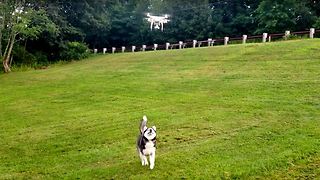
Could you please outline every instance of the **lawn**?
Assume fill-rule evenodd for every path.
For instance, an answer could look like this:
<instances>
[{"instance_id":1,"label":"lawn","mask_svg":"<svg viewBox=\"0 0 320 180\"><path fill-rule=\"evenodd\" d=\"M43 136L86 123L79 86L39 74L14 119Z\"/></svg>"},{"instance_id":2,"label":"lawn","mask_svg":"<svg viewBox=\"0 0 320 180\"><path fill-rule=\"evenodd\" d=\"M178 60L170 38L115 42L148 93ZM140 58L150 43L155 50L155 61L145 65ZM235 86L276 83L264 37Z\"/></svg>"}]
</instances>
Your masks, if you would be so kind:
<instances>
[{"instance_id":1,"label":"lawn","mask_svg":"<svg viewBox=\"0 0 320 180\"><path fill-rule=\"evenodd\" d=\"M34 70L0 75L0 179L150 179L172 179L255 178L279 179L292 178L320 178L320 39L314 40L300 40L262 44L235 45L181 50L101 55L85 60L64 65L56 65L44 70ZM149 125L157 125L158 143L155 170L141 166L135 147L139 124L143 115L148 115Z\"/></svg>"}]
</instances>

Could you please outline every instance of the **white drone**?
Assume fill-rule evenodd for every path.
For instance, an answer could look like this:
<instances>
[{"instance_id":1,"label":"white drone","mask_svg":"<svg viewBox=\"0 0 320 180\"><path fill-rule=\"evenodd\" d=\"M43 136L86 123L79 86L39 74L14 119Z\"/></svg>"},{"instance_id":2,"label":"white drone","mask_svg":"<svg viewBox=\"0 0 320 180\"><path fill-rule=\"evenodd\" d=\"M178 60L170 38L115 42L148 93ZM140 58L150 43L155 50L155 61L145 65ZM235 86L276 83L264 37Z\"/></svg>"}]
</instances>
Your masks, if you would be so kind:
<instances>
[{"instance_id":1,"label":"white drone","mask_svg":"<svg viewBox=\"0 0 320 180\"><path fill-rule=\"evenodd\" d=\"M167 15L161 16L154 16L149 14L151 13L147 13L148 18L145 19L152 24L151 25L150 27L152 31L153 29L153 25L155 29L160 29L160 25L161 26L161 30L162 32L164 28L163 28L165 23L167 23L171 20L167 19L169 18L169 15L165 14Z\"/></svg>"}]
</instances>

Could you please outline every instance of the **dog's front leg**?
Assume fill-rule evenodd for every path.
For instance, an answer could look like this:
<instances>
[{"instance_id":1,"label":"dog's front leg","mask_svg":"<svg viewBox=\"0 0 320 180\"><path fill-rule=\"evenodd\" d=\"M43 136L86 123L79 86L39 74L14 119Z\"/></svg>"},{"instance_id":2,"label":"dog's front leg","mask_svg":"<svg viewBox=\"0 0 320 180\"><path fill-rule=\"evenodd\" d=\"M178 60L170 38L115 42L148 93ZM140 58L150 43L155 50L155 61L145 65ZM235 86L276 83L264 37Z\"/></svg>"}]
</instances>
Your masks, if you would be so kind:
<instances>
[{"instance_id":1,"label":"dog's front leg","mask_svg":"<svg viewBox=\"0 0 320 180\"><path fill-rule=\"evenodd\" d=\"M146 165L145 161L145 157L140 151L139 154L141 160L142 166L145 166Z\"/></svg>"},{"instance_id":2,"label":"dog's front leg","mask_svg":"<svg viewBox=\"0 0 320 180\"><path fill-rule=\"evenodd\" d=\"M154 152L150 154L150 169L154 169L155 163L155 150Z\"/></svg>"},{"instance_id":3,"label":"dog's front leg","mask_svg":"<svg viewBox=\"0 0 320 180\"><path fill-rule=\"evenodd\" d=\"M145 162L141 165L146 166L148 165L148 161L146 156L144 154L143 156L143 162Z\"/></svg>"}]
</instances>

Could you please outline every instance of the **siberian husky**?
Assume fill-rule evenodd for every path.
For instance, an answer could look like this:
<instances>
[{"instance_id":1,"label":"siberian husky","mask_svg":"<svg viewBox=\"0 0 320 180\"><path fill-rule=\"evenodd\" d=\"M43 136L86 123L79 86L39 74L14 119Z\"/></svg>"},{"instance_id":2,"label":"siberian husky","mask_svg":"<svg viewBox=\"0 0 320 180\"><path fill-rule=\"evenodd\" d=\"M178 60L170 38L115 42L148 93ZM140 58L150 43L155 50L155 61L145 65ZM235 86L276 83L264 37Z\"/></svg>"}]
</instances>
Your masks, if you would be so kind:
<instances>
[{"instance_id":1,"label":"siberian husky","mask_svg":"<svg viewBox=\"0 0 320 180\"><path fill-rule=\"evenodd\" d=\"M140 125L140 134L137 141L137 149L141 160L142 166L147 166L148 164L147 156L149 156L150 164L150 169L154 169L155 164L156 146L156 128L157 127L153 126L150 128L147 127L147 117L145 116L144 115Z\"/></svg>"}]
</instances>

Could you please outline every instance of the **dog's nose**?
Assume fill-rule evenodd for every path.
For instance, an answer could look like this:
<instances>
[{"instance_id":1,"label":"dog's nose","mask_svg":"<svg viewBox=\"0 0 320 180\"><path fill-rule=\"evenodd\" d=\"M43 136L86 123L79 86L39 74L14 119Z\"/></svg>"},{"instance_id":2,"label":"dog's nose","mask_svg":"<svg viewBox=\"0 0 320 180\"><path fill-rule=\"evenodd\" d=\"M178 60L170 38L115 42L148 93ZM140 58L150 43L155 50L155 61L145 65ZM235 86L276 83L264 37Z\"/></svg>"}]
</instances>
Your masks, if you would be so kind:
<instances>
[{"instance_id":1,"label":"dog's nose","mask_svg":"<svg viewBox=\"0 0 320 180\"><path fill-rule=\"evenodd\" d=\"M152 130L150 128L149 133L152 133Z\"/></svg>"}]
</instances>

